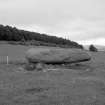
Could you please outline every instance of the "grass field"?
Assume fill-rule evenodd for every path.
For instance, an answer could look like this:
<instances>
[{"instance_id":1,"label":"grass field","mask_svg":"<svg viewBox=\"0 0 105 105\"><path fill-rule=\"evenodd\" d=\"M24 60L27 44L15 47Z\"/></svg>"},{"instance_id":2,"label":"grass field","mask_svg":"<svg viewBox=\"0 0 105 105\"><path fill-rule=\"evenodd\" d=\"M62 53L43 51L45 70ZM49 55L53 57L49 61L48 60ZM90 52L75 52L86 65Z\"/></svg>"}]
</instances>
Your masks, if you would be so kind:
<instances>
[{"instance_id":1,"label":"grass field","mask_svg":"<svg viewBox=\"0 0 105 105\"><path fill-rule=\"evenodd\" d=\"M105 52L100 52L94 53L88 52L92 55L92 60L88 62L77 65L68 66L67 68L59 66L56 71L40 72L42 71L26 71L26 72L19 69L23 66L21 65L11 64L7 65L4 63L5 64L0 63L0 105L105 105ZM31 47L27 47L16 45L0 45L0 56L6 56L8 50L8 55L10 59L14 61L18 59L20 61L24 59L24 55L26 51L26 50Z\"/></svg>"}]
</instances>

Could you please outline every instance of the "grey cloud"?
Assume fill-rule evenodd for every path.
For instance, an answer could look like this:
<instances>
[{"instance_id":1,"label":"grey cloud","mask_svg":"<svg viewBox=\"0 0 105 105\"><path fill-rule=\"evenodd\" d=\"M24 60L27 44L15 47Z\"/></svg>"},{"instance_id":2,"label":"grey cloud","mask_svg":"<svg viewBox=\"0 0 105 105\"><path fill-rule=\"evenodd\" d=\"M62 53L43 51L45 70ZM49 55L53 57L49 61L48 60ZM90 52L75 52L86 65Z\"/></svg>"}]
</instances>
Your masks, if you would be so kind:
<instances>
[{"instance_id":1,"label":"grey cloud","mask_svg":"<svg viewBox=\"0 0 105 105\"><path fill-rule=\"evenodd\" d=\"M9 2L6 3L6 0L5 1L5 3L2 3L0 6L0 13L3 13L5 18L7 18L7 24L9 20L10 23L15 22L17 25L19 22L19 21L27 24L28 20L30 24L33 22L35 23L38 22L43 25L44 22L46 22L45 24L46 26L48 22L49 24L47 25L54 23L55 23L56 25L57 21L62 21L66 19L78 17L96 17L104 17L104 13L105 13L104 9L101 8L101 3L100 6L98 1L97 3L97 0L64 0L31 0L16 0L12 1L8 0ZM94 3L98 4L94 7L96 8L92 7L95 5L92 3Z\"/></svg>"}]
</instances>

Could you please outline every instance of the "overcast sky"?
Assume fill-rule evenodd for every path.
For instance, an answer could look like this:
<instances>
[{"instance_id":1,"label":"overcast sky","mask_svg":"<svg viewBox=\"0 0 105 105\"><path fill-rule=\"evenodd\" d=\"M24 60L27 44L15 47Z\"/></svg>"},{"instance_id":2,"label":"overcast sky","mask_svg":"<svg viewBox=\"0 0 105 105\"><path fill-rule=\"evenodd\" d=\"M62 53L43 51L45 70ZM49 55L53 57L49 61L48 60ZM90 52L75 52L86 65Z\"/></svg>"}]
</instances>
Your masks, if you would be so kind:
<instances>
[{"instance_id":1,"label":"overcast sky","mask_svg":"<svg viewBox=\"0 0 105 105\"><path fill-rule=\"evenodd\" d=\"M104 44L105 46L105 0L0 0L0 24L9 25L15 26L19 28L33 31L37 31L43 33L47 33L53 35L55 35L68 38L71 40L76 41L83 44L92 44L90 43L97 44Z\"/></svg>"}]
</instances>

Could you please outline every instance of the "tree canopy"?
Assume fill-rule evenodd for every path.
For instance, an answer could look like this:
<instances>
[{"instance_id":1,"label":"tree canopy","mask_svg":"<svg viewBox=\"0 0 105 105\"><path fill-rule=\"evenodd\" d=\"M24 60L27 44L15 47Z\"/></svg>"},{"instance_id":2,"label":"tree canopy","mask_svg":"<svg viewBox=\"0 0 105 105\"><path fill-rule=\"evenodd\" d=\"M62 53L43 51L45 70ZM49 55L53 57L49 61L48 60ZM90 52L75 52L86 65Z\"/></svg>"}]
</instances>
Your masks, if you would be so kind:
<instances>
[{"instance_id":1,"label":"tree canopy","mask_svg":"<svg viewBox=\"0 0 105 105\"><path fill-rule=\"evenodd\" d=\"M46 43L50 45L52 44L53 45L61 45L65 46L66 45L70 47L72 47L81 48L82 50L83 46L73 41L72 41L62 38L54 36L50 36L46 34L42 34L37 32L32 32L24 30L17 29L16 27L12 27L7 25L8 26L0 25L0 41L25 41L23 42L32 41L36 42L35 41L37 42L38 41L41 43Z\"/></svg>"}]
</instances>

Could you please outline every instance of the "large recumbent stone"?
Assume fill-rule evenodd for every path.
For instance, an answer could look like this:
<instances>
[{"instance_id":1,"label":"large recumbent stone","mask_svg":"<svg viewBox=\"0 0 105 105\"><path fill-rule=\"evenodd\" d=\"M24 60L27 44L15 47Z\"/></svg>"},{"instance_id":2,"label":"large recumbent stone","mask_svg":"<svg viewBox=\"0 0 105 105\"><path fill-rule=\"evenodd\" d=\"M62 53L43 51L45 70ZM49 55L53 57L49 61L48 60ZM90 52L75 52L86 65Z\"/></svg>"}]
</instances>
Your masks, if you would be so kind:
<instances>
[{"instance_id":1,"label":"large recumbent stone","mask_svg":"<svg viewBox=\"0 0 105 105\"><path fill-rule=\"evenodd\" d=\"M69 49L57 48L59 49L53 48L33 48L29 49L26 53L26 60L27 58L28 62L33 63L38 63L40 62L50 64L56 64L71 63L77 63L81 62L88 61L92 58L90 56L86 51L79 49Z\"/></svg>"}]
</instances>

